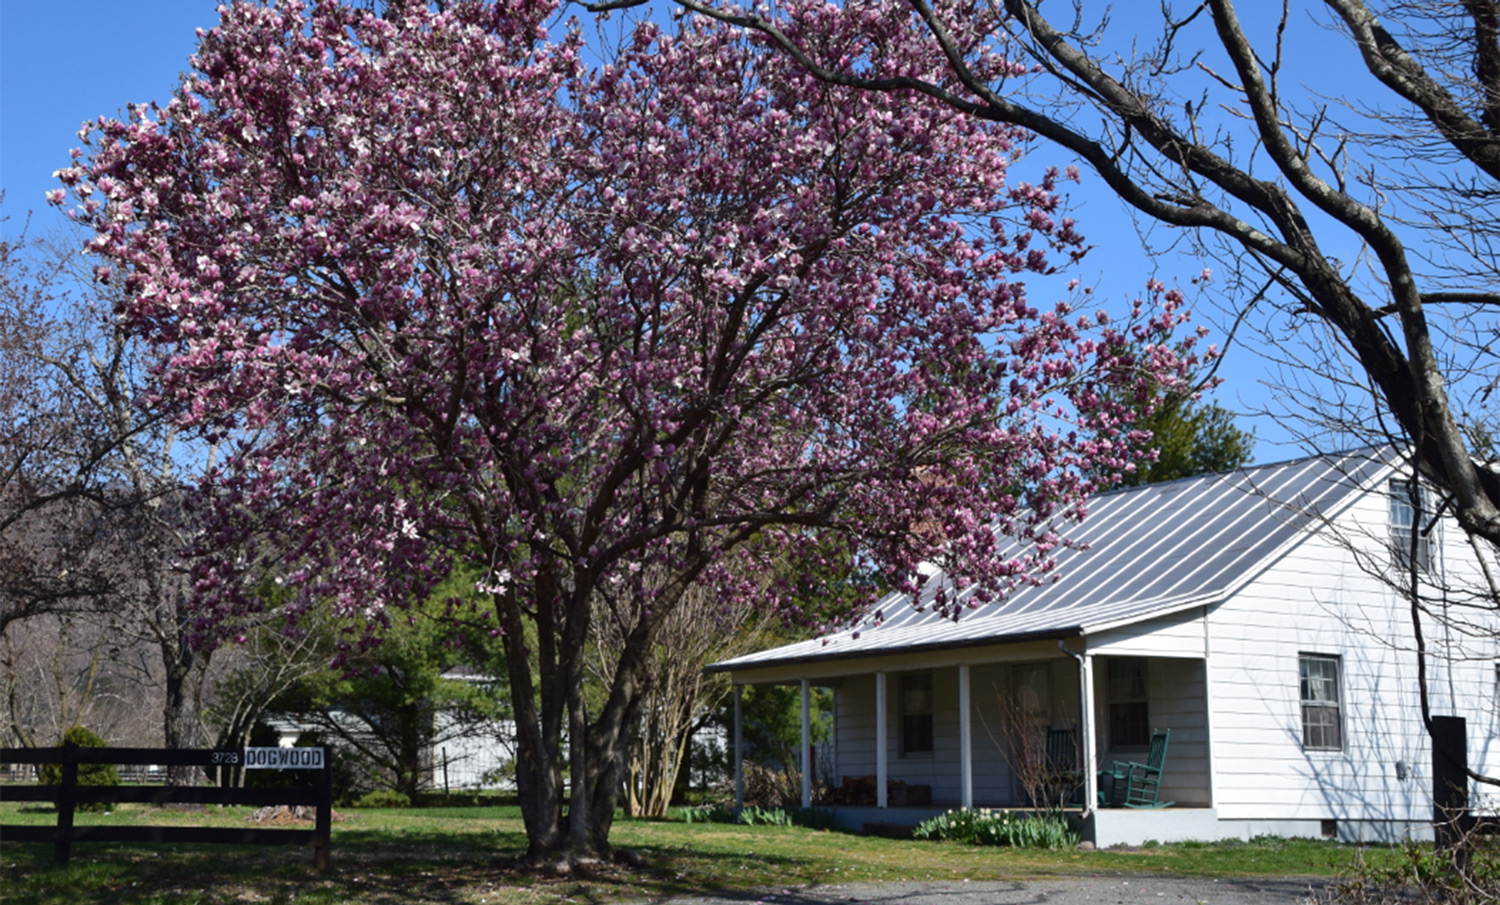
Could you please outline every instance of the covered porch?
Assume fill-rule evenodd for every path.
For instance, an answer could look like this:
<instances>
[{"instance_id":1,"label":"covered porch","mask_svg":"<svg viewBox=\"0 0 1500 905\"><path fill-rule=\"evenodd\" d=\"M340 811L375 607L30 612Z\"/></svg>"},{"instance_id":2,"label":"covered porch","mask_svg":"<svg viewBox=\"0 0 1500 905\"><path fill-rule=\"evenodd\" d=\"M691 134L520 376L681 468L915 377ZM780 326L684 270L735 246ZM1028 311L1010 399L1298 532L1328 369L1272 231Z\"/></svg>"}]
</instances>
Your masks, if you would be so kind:
<instances>
[{"instance_id":1,"label":"covered porch","mask_svg":"<svg viewBox=\"0 0 1500 905\"><path fill-rule=\"evenodd\" d=\"M1116 652L1077 636L961 649L842 660L817 660L757 669L734 669L735 707L734 749L736 806L745 805L741 690L747 684L794 684L801 689L801 804L830 810L837 825L856 830L910 826L955 807L1032 808L1040 793L1060 803L1087 840L1098 845L1217 838L1210 759L1206 662L1199 648L1195 656ZM1171 730L1155 810L1101 807L1100 770L1109 771L1115 762L1144 762L1154 731ZM1038 777L1035 763L1038 753L1057 752L1064 741L1074 754L1068 789L1038 789L1039 782L1054 783L1057 776ZM814 762L812 689L832 689L832 735Z\"/></svg>"}]
</instances>

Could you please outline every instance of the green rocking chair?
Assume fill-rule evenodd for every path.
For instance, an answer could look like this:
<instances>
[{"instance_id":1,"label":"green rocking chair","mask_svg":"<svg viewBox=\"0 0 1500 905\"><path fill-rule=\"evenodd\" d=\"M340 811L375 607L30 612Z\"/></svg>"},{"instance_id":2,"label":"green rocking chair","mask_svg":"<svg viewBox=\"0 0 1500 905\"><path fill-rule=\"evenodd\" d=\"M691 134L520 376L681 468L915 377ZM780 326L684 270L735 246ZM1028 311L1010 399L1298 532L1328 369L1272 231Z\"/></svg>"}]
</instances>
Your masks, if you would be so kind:
<instances>
[{"instance_id":1,"label":"green rocking chair","mask_svg":"<svg viewBox=\"0 0 1500 905\"><path fill-rule=\"evenodd\" d=\"M1099 775L1101 788L1099 794L1100 804L1105 806L1149 809L1170 807L1174 801L1162 801L1157 797L1171 729L1158 730L1153 733L1147 757L1144 763L1116 761L1111 770L1100 771ZM1107 782L1109 792L1104 791Z\"/></svg>"},{"instance_id":2,"label":"green rocking chair","mask_svg":"<svg viewBox=\"0 0 1500 905\"><path fill-rule=\"evenodd\" d=\"M1073 800L1075 794L1082 785L1084 775L1079 761L1076 735L1073 729L1049 729L1046 735L1046 747L1042 791L1049 805L1065 805Z\"/></svg>"}]
</instances>

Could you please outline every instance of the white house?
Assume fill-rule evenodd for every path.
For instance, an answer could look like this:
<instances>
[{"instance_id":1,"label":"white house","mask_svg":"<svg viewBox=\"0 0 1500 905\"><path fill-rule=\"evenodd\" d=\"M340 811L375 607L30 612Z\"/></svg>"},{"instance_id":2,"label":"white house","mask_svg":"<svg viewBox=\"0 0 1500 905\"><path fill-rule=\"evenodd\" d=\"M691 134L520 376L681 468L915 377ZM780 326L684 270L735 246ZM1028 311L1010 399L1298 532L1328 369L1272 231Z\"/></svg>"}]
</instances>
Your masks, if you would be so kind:
<instances>
[{"instance_id":1,"label":"white house","mask_svg":"<svg viewBox=\"0 0 1500 905\"><path fill-rule=\"evenodd\" d=\"M1086 770L1077 811L1086 838L1100 845L1277 834L1375 840L1430 832L1432 757L1420 714L1410 597L1397 586L1410 552L1413 519L1405 484L1385 453L1365 450L1115 491L1096 498L1086 519L1066 532L1087 548L1061 552L1057 580L968 611L957 622L896 597L881 603L887 621L714 664L737 684L798 683L834 689L833 758L818 769L835 784L856 776L877 794L869 806L837 806L836 821L856 828L867 822L911 824L950 807L1021 805L1023 799L1001 748L1007 744L998 702L1018 702L1048 729L1073 729L1085 765L1142 760L1154 731L1171 730L1159 797L1173 806L1156 809L1102 808L1093 769ZM1455 525L1439 522L1429 535L1419 532L1418 558L1434 616L1423 619L1431 713L1466 717L1469 766L1492 775L1500 772L1500 617L1492 597L1481 607L1463 593L1482 587L1473 552ZM894 808L889 790L917 786L931 806ZM1470 623L1465 632L1440 618L1445 611ZM804 803L810 802L810 779L804 770Z\"/></svg>"}]
</instances>

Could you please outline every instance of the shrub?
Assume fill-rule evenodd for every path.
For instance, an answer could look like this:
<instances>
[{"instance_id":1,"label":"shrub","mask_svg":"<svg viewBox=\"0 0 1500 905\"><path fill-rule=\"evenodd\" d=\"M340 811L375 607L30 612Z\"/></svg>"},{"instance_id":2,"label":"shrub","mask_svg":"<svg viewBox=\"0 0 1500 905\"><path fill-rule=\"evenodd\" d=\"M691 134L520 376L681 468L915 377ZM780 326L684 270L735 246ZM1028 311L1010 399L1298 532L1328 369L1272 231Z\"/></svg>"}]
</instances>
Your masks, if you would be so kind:
<instances>
[{"instance_id":1,"label":"shrub","mask_svg":"<svg viewBox=\"0 0 1500 905\"><path fill-rule=\"evenodd\" d=\"M331 789L333 802L339 807L354 806L361 796L373 790L374 786L367 771L363 769L360 759L348 748L336 745L318 733L304 731L295 739L293 747L323 747L331 765ZM244 783L247 788L291 788L304 786L308 781L301 770L252 769L245 771ZM248 745L254 747L279 747L280 735L272 726L258 722L249 735Z\"/></svg>"},{"instance_id":2,"label":"shrub","mask_svg":"<svg viewBox=\"0 0 1500 905\"><path fill-rule=\"evenodd\" d=\"M1466 867L1456 863L1451 853L1438 851L1430 844L1408 840L1400 846L1399 855L1383 866L1365 859L1362 850L1356 850L1354 858L1332 886L1310 897L1312 905L1492 905L1500 900L1500 839L1471 835L1468 840L1471 860Z\"/></svg>"},{"instance_id":3,"label":"shrub","mask_svg":"<svg viewBox=\"0 0 1500 905\"><path fill-rule=\"evenodd\" d=\"M919 840L954 841L968 844L1056 849L1076 845L1080 838L1063 817L1055 815L1025 815L1012 811L984 809L960 809L947 812L920 823L913 831L913 838Z\"/></svg>"},{"instance_id":4,"label":"shrub","mask_svg":"<svg viewBox=\"0 0 1500 905\"><path fill-rule=\"evenodd\" d=\"M412 806L412 802L406 794L391 789L376 789L360 796L352 802L351 806L355 808L404 808Z\"/></svg>"},{"instance_id":5,"label":"shrub","mask_svg":"<svg viewBox=\"0 0 1500 905\"><path fill-rule=\"evenodd\" d=\"M112 764L79 764L77 780L79 785L116 786L120 784L117 768ZM63 733L61 744L72 744L80 747L101 748L108 747L107 741L82 725L75 725ZM41 764L39 770L39 779L42 784L57 785L62 783L63 766L59 764ZM79 804L77 810L96 812L109 811L111 804L99 802Z\"/></svg>"},{"instance_id":6,"label":"shrub","mask_svg":"<svg viewBox=\"0 0 1500 905\"><path fill-rule=\"evenodd\" d=\"M801 801L801 775L790 770L777 770L756 764L745 764L743 769L744 799L749 805L772 809L793 806Z\"/></svg>"},{"instance_id":7,"label":"shrub","mask_svg":"<svg viewBox=\"0 0 1500 905\"><path fill-rule=\"evenodd\" d=\"M704 805L695 807L683 808L682 813L683 820L688 823L731 823L734 819L734 813L732 808L721 805Z\"/></svg>"},{"instance_id":8,"label":"shrub","mask_svg":"<svg viewBox=\"0 0 1500 905\"><path fill-rule=\"evenodd\" d=\"M757 825L786 827L797 826L813 829L826 829L833 826L833 812L820 808L766 808L748 805L737 812L731 807L715 805L686 808L681 811L684 821L690 823L734 823L751 826Z\"/></svg>"},{"instance_id":9,"label":"shrub","mask_svg":"<svg viewBox=\"0 0 1500 905\"><path fill-rule=\"evenodd\" d=\"M966 808L958 810L951 810L922 822L913 831L913 838L922 841L952 841L970 844L974 842L975 834L975 827L981 812Z\"/></svg>"},{"instance_id":10,"label":"shrub","mask_svg":"<svg viewBox=\"0 0 1500 905\"><path fill-rule=\"evenodd\" d=\"M516 775L517 769L514 759L505 759L496 766L483 772L480 783L483 788L490 789L502 789L511 790L516 788Z\"/></svg>"}]
</instances>

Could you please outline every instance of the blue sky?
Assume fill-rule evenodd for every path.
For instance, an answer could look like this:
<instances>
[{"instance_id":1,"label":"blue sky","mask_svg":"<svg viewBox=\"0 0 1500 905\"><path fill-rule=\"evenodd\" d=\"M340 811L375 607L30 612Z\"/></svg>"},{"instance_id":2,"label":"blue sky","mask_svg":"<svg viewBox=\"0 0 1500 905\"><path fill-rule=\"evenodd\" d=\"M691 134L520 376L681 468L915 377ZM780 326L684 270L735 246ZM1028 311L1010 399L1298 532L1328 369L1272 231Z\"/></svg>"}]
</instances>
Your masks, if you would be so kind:
<instances>
[{"instance_id":1,"label":"blue sky","mask_svg":"<svg viewBox=\"0 0 1500 905\"><path fill-rule=\"evenodd\" d=\"M167 99L196 46L195 28L210 28L218 21L213 0L152 0L148 2L77 0L70 4L9 2L0 7L0 188L5 194L3 234L13 236L32 210L31 230L42 234L61 227L65 219L45 203L44 192L56 186L50 174L67 163L81 123L101 115L116 115L128 103ZM1170 284L1184 284L1204 266L1198 260L1176 257L1146 258L1136 244L1134 227L1119 202L1106 192L1089 188L1098 181L1085 172L1085 185L1074 189L1076 213L1086 235L1098 243L1076 275L1093 287L1102 306L1119 311L1152 274ZM1224 407L1243 412L1276 405L1261 382L1268 366L1252 347L1234 349L1219 372L1226 382L1213 396ZM1288 458L1302 452L1289 444L1290 436L1275 419L1243 417L1240 424L1257 432L1256 460L1265 462ZM1200 304L1198 316L1215 330L1209 342L1222 342L1224 315ZM1032 295L1036 303L1050 301L1037 286ZM1043 149L1035 158L1058 163ZM90 41L77 40L81 30L94 37Z\"/></svg>"},{"instance_id":2,"label":"blue sky","mask_svg":"<svg viewBox=\"0 0 1500 905\"><path fill-rule=\"evenodd\" d=\"M82 121L122 110L126 103L168 98L196 45L195 27L211 27L217 20L215 0L75 0L71 2L7 2L0 6L0 186L6 193L5 211L11 218L4 231L10 236L27 210L36 211L33 223L42 228L60 221L45 209L44 192L55 187L50 173L68 164L68 151L79 144L76 134ZM82 32L91 39L78 40Z\"/></svg>"}]
</instances>

